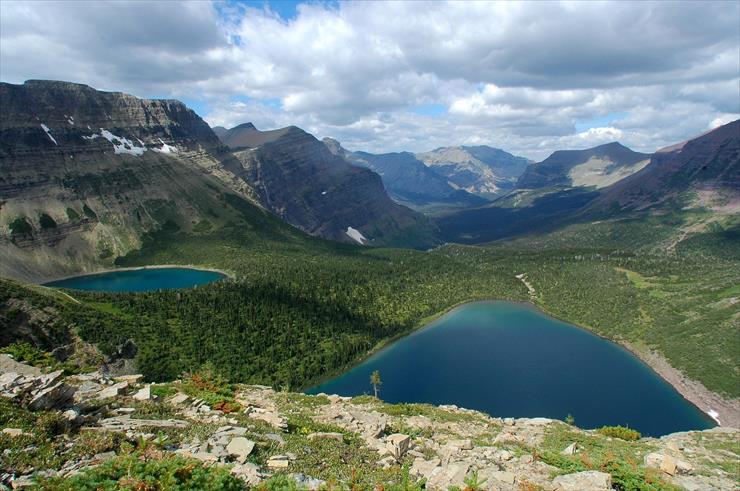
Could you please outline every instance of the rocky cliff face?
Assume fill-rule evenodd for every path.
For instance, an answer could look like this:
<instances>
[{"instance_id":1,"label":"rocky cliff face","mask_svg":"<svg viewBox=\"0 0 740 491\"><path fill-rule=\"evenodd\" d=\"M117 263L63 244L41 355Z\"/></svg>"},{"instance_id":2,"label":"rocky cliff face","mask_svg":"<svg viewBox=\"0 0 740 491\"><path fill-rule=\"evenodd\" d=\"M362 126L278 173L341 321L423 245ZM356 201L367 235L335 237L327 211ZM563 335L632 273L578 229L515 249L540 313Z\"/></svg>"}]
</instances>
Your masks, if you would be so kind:
<instances>
[{"instance_id":1,"label":"rocky cliff face","mask_svg":"<svg viewBox=\"0 0 740 491\"><path fill-rule=\"evenodd\" d=\"M346 160L330 152L326 145L296 126L270 131L258 131L252 126L243 125L228 131L232 135L224 137L234 148L243 168L235 173L253 188L261 204L291 224L310 234L334 240L369 245L396 245L418 247L427 247L436 244L436 227L422 215L393 202L386 193L379 175L367 169L350 165Z\"/></svg>"},{"instance_id":2,"label":"rocky cliff face","mask_svg":"<svg viewBox=\"0 0 740 491\"><path fill-rule=\"evenodd\" d=\"M616 142L584 150L570 150L556 151L542 162L528 166L517 182L517 188L531 189L555 186L588 187L602 188L610 185L642 169L650 160L650 155L636 152Z\"/></svg>"},{"instance_id":3,"label":"rocky cliff face","mask_svg":"<svg viewBox=\"0 0 740 491\"><path fill-rule=\"evenodd\" d=\"M380 175L384 185L390 196L397 202L419 210L427 210L436 208L467 207L485 204L487 200L456 188L449 184L444 176L437 174L432 168L428 167L409 152L404 152L381 154L373 154L365 152L351 152L343 148L337 141L330 138L324 138L324 142L332 153L344 158L354 165L368 168Z\"/></svg>"},{"instance_id":4,"label":"rocky cliff face","mask_svg":"<svg viewBox=\"0 0 740 491\"><path fill-rule=\"evenodd\" d=\"M439 148L430 152L417 154L416 158L423 162L438 174L444 176L450 184L459 189L485 196L492 196L513 188L518 177L522 174L529 163L527 159L515 156L502 150L486 146L460 146Z\"/></svg>"},{"instance_id":5,"label":"rocky cliff face","mask_svg":"<svg viewBox=\"0 0 740 491\"><path fill-rule=\"evenodd\" d=\"M245 182L235 181L226 168L237 163L204 121L179 101L167 100L142 100L126 94L101 92L84 85L49 81L29 81L22 85L0 84L0 227L0 245L4 258L0 267L0 274L20 278L44 278L94 269L139 246L142 234L168 225L188 230L221 220L222 193L235 192L247 197L251 191Z\"/></svg>"}]
</instances>

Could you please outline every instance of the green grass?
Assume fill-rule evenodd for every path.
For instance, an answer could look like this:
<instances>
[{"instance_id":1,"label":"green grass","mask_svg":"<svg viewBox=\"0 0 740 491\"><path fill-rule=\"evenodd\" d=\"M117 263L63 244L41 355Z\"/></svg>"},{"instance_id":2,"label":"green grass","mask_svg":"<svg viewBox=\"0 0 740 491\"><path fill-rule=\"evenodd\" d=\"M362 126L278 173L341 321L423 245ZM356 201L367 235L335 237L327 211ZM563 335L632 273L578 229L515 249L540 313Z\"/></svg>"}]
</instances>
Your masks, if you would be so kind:
<instances>
[{"instance_id":1,"label":"green grass","mask_svg":"<svg viewBox=\"0 0 740 491\"><path fill-rule=\"evenodd\" d=\"M658 471L643 468L642 463L643 456L652 450L650 445L640 442L629 442L619 439L612 439L596 434L588 434L573 430L569 425L557 424L549 427L542 444L538 449L532 449L533 454L542 461L559 469L558 475L591 470L597 470L611 474L615 489L622 491L663 491L680 489L662 480ZM576 443L579 450L575 455L562 455L561 451L572 443Z\"/></svg>"},{"instance_id":2,"label":"green grass","mask_svg":"<svg viewBox=\"0 0 740 491\"><path fill-rule=\"evenodd\" d=\"M42 480L39 488L50 491L86 491L109 490L152 490L233 491L245 489L244 485L225 468L217 467L207 467L195 460L156 451L139 451L112 459L95 468L87 470L71 478Z\"/></svg>"},{"instance_id":3,"label":"green grass","mask_svg":"<svg viewBox=\"0 0 740 491\"><path fill-rule=\"evenodd\" d=\"M21 408L16 402L0 397L0 428L18 428L29 434L28 436L11 437L0 433L0 472L21 474L44 469L58 470L68 459L91 457L95 454L118 449L123 442L122 434L107 432L84 432L72 434L64 419L59 413L46 411L30 412ZM72 445L67 445L69 434L75 436Z\"/></svg>"}]
</instances>

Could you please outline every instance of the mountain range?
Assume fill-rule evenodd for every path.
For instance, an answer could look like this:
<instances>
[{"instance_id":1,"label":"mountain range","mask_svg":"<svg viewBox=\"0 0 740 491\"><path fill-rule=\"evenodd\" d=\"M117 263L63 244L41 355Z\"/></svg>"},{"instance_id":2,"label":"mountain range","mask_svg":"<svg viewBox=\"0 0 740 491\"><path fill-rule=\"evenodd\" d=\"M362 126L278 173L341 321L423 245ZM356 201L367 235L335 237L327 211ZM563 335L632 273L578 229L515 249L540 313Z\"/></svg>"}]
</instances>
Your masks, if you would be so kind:
<instances>
[{"instance_id":1,"label":"mountain range","mask_svg":"<svg viewBox=\"0 0 740 491\"><path fill-rule=\"evenodd\" d=\"M197 114L176 100L143 100L126 94L98 91L85 85L52 81L29 81L21 85L0 83L0 158L4 166L0 182L2 241L5 258L1 267L4 274L26 278L50 271L63 272L97 267L141 246L145 234L168 227L198 233L241 222L245 213L255 217L276 215L311 235L352 243L428 247L436 244L436 226L426 217L390 201L377 174L353 166L331 154L322 143L296 127L268 132L253 131L249 150L232 152ZM294 234L278 220L273 220L278 234Z\"/></svg>"},{"instance_id":2,"label":"mountain range","mask_svg":"<svg viewBox=\"0 0 740 491\"><path fill-rule=\"evenodd\" d=\"M484 196L494 196L502 192L513 188L518 178L525 170L531 161L525 158L515 156L500 149L486 146L456 146L438 148L432 151L417 154L417 158L440 174L446 177L451 184L460 189Z\"/></svg>"},{"instance_id":3,"label":"mountain range","mask_svg":"<svg viewBox=\"0 0 740 491\"><path fill-rule=\"evenodd\" d=\"M446 208L467 207L485 204L487 200L456 187L448 181L446 177L437 173L433 168L429 167L417 158L413 153L403 152L380 154L373 154L365 152L351 152L343 148L339 142L330 138L324 138L324 142L331 151L356 166L368 168L380 175L384 185L391 197L398 202L422 211L429 211L439 207Z\"/></svg>"},{"instance_id":4,"label":"mountain range","mask_svg":"<svg viewBox=\"0 0 740 491\"><path fill-rule=\"evenodd\" d=\"M446 213L436 219L445 241L481 243L519 235L548 232L576 223L650 216L655 213L665 213L684 208L708 208L714 216L737 214L740 208L740 199L738 146L740 142L740 121L735 121L667 150L650 155L634 152L616 142L580 151L557 151L540 163L530 165L519 180L517 189L484 206ZM622 177L610 184L618 176Z\"/></svg>"}]
</instances>

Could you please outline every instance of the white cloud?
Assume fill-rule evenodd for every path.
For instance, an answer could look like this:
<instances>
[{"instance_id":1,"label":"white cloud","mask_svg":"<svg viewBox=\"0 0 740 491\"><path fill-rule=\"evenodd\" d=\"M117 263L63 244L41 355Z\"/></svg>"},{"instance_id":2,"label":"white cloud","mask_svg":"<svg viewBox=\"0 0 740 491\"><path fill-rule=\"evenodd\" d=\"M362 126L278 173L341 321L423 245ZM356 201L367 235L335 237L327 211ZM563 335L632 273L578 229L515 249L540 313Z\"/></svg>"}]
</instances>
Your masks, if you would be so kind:
<instances>
[{"instance_id":1,"label":"white cloud","mask_svg":"<svg viewBox=\"0 0 740 491\"><path fill-rule=\"evenodd\" d=\"M176 9L168 2L4 2L0 2L0 77L15 84L30 78L53 78L87 83L99 89L127 91L140 96L178 97L201 100L212 109L204 115L209 123L230 126L251 120L261 129L296 124L320 136L334 136L351 148L375 151L420 150L459 143L488 143L539 160L555 149L596 144L613 137L646 152L694 136L717 122L740 118L739 4L735 2L344 2L329 5L313 3L299 5L296 17L286 21L269 9L246 8L238 4L181 3ZM616 112L626 116L580 133L575 122L603 119ZM448 110L440 116L419 115L411 109L428 104L442 105Z\"/></svg>"}]
</instances>

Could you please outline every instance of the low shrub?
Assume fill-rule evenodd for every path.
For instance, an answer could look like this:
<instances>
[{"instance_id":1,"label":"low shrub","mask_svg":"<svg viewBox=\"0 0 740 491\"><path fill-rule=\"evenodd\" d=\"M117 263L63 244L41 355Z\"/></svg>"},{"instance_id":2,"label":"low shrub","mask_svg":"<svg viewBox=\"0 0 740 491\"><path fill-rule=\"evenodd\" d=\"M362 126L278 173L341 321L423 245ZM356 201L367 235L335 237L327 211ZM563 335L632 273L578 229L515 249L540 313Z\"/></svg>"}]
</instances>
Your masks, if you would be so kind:
<instances>
[{"instance_id":1,"label":"low shrub","mask_svg":"<svg viewBox=\"0 0 740 491\"><path fill-rule=\"evenodd\" d=\"M80 216L78 212L72 208L67 207L69 208L66 209L67 216L70 221L79 220Z\"/></svg>"},{"instance_id":2,"label":"low shrub","mask_svg":"<svg viewBox=\"0 0 740 491\"><path fill-rule=\"evenodd\" d=\"M186 375L183 380L182 391L188 395L202 400L208 405L213 408L217 405L223 407L228 403L228 408L233 412L238 409L234 397L232 385L213 368L210 364L207 364L198 371L194 373Z\"/></svg>"},{"instance_id":3,"label":"low shrub","mask_svg":"<svg viewBox=\"0 0 740 491\"><path fill-rule=\"evenodd\" d=\"M96 219L98 218L96 213L86 204L84 204L83 207L83 211L86 216L90 219Z\"/></svg>"},{"instance_id":4,"label":"low shrub","mask_svg":"<svg viewBox=\"0 0 740 491\"><path fill-rule=\"evenodd\" d=\"M69 423L59 412L47 412L39 415L36 421L36 428L38 432L50 438L67 432L69 428Z\"/></svg>"},{"instance_id":5,"label":"low shrub","mask_svg":"<svg viewBox=\"0 0 740 491\"><path fill-rule=\"evenodd\" d=\"M242 491L244 487L239 479L229 473L228 469L214 466L206 467L197 461L170 454L147 451L140 451L114 458L95 468L87 470L70 478L62 478L42 479L39 483L40 488L49 491L91 491L100 489L111 490L163 490L198 491Z\"/></svg>"},{"instance_id":6,"label":"low shrub","mask_svg":"<svg viewBox=\"0 0 740 491\"><path fill-rule=\"evenodd\" d=\"M18 217L9 224L9 227L11 235L31 235L33 231L31 224L23 217Z\"/></svg>"},{"instance_id":7,"label":"low shrub","mask_svg":"<svg viewBox=\"0 0 740 491\"><path fill-rule=\"evenodd\" d=\"M0 349L0 353L10 354L16 361L23 362L38 367L52 367L57 365L58 363L51 353L45 352L26 342L17 342Z\"/></svg>"},{"instance_id":8,"label":"low shrub","mask_svg":"<svg viewBox=\"0 0 740 491\"><path fill-rule=\"evenodd\" d=\"M598 429L597 432L606 436L618 438L628 441L635 441L641 439L641 434L637 431L626 427L618 426L605 426Z\"/></svg>"},{"instance_id":9,"label":"low shrub","mask_svg":"<svg viewBox=\"0 0 740 491\"><path fill-rule=\"evenodd\" d=\"M157 402L146 401L138 404L132 414L132 418L145 419L150 419L161 420L176 418L176 413L170 405Z\"/></svg>"},{"instance_id":10,"label":"low shrub","mask_svg":"<svg viewBox=\"0 0 740 491\"><path fill-rule=\"evenodd\" d=\"M43 212L39 217L39 224L42 229L49 229L56 228L57 224L55 220L49 215Z\"/></svg>"}]
</instances>

